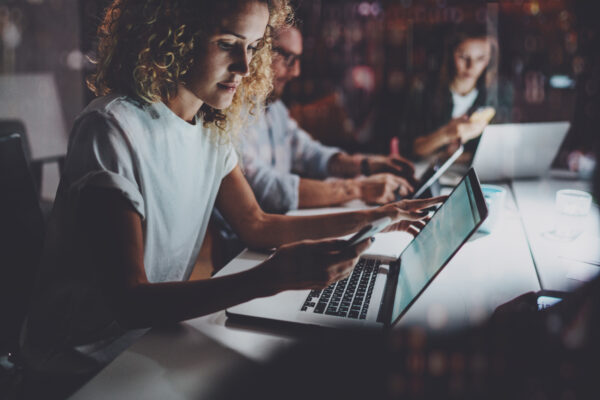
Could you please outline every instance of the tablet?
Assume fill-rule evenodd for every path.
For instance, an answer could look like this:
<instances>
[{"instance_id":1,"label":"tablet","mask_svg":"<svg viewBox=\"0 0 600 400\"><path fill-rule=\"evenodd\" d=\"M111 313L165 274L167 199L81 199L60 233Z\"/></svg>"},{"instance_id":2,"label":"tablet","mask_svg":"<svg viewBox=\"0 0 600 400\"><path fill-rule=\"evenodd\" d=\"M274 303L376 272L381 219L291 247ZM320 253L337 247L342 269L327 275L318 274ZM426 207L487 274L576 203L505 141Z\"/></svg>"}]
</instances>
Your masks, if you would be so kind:
<instances>
[{"instance_id":1,"label":"tablet","mask_svg":"<svg viewBox=\"0 0 600 400\"><path fill-rule=\"evenodd\" d=\"M460 156L464 152L464 148L462 145L453 153L444 153L436 158L431 164L419 180L419 184L411 198L416 199L422 197L425 193L439 178Z\"/></svg>"}]
</instances>

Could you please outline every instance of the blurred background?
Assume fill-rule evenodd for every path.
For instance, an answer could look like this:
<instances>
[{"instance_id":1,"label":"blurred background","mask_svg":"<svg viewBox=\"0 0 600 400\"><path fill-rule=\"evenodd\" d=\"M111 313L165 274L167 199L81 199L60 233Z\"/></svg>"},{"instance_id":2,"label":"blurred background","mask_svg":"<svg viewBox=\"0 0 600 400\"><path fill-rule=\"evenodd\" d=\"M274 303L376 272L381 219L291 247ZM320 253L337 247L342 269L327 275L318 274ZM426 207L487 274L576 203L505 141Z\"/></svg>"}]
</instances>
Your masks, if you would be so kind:
<instances>
[{"instance_id":1,"label":"blurred background","mask_svg":"<svg viewBox=\"0 0 600 400\"><path fill-rule=\"evenodd\" d=\"M592 123L593 116L600 113L598 97L600 79L590 66L599 63L596 0L504 0L495 2L466 0L387 0L383 1L297 0L293 2L304 39L304 53L301 59L302 75L288 85L284 98L295 118L315 137L327 144L339 146L351 151L389 153L391 137L398 136L402 153L403 116L411 97L438 79L444 55L444 39L455 26L472 22L487 24L499 43L498 85L510 89L512 104L496 111L501 122L523 122L569 120L573 126L555 162L557 166L567 167L570 153L585 154L591 152L589 135L599 131ZM84 84L85 76L93 70L93 64L88 60L95 48L95 31L107 0L1 0L0 8L0 119L23 119L34 159L64 154L69 130L76 115L93 97ZM43 195L52 198L57 180L49 165L50 182L44 181Z\"/></svg>"}]
</instances>

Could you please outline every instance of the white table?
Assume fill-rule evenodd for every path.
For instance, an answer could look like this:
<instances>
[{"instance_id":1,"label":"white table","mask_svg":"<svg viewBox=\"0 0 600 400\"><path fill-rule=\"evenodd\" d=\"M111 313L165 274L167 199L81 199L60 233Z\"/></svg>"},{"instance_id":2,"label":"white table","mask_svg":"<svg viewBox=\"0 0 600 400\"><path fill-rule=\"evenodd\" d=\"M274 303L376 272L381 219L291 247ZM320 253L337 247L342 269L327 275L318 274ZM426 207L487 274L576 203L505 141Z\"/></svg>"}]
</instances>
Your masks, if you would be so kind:
<instances>
[{"instance_id":1,"label":"white table","mask_svg":"<svg viewBox=\"0 0 600 400\"><path fill-rule=\"evenodd\" d=\"M478 323L490 315L495 307L525 292L540 290L540 285L532 257L533 253L543 282L556 279L558 289L566 287L564 274L555 273L555 260L539 242L535 235L541 223L552 215L548 207L540 208L540 197L546 204L552 204L556 183L543 181L514 183L515 197L522 208L519 213L512 196L507 196L502 218L491 235L478 234L464 246L405 315L398 326L418 325L433 330L449 330ZM223 311L182 323L172 332L151 330L74 395L72 399L125 399L134 398L157 399L195 399L209 396L213 383L228 369L249 359L261 362L269 360L273 353L295 342L292 337L251 327L232 324ZM264 255L247 251L235 260L251 266L259 262ZM530 207L537 208L536 214L530 211ZM571 181L572 187L579 187Z\"/></svg>"},{"instance_id":2,"label":"white table","mask_svg":"<svg viewBox=\"0 0 600 400\"><path fill-rule=\"evenodd\" d=\"M565 179L549 178L544 180L526 181L515 181L512 185L529 242L530 247L538 272L542 288L549 290L573 290L584 281L589 279L600 271L600 266L592 264L600 262L600 221L598 207L593 204L589 217L584 221L583 234L571 241L563 241L555 239L550 233L554 228L555 220L555 192L561 189L576 189L591 192L590 182Z\"/></svg>"}]
</instances>

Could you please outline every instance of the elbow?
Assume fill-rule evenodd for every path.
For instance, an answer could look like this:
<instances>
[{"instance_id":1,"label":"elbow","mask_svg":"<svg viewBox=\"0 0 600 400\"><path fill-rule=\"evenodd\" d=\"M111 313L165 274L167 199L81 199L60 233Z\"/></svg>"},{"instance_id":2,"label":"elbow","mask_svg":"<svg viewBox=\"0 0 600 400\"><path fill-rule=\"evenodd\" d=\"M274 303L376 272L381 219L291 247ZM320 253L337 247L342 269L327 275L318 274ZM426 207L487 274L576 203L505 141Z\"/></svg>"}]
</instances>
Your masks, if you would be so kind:
<instances>
[{"instance_id":1,"label":"elbow","mask_svg":"<svg viewBox=\"0 0 600 400\"><path fill-rule=\"evenodd\" d=\"M119 290L115 290L114 293L110 294L109 307L116 322L124 329L131 329L148 328L154 324L146 316L145 308L143 304L142 294L139 285L125 287Z\"/></svg>"},{"instance_id":2,"label":"elbow","mask_svg":"<svg viewBox=\"0 0 600 400\"><path fill-rule=\"evenodd\" d=\"M269 215L261 210L258 212L254 213L243 221L238 230L238 235L244 244L248 247L254 249L264 249L272 247L267 239L265 234L269 219Z\"/></svg>"}]
</instances>

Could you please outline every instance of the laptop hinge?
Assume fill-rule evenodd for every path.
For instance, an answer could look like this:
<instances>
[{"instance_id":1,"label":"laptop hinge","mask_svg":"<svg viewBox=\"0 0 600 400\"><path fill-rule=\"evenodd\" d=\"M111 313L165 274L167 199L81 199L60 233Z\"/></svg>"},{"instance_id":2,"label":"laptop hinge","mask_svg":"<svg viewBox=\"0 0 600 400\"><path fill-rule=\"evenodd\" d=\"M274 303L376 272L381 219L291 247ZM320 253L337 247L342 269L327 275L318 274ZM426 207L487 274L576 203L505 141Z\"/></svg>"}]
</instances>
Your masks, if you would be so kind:
<instances>
[{"instance_id":1,"label":"laptop hinge","mask_svg":"<svg viewBox=\"0 0 600 400\"><path fill-rule=\"evenodd\" d=\"M377 320L377 322L381 322L387 327L391 325L391 321L393 306L393 302L395 294L395 290L398 280L400 268L400 259L398 259L389 263L390 268L386 282L386 284L382 298Z\"/></svg>"}]
</instances>

